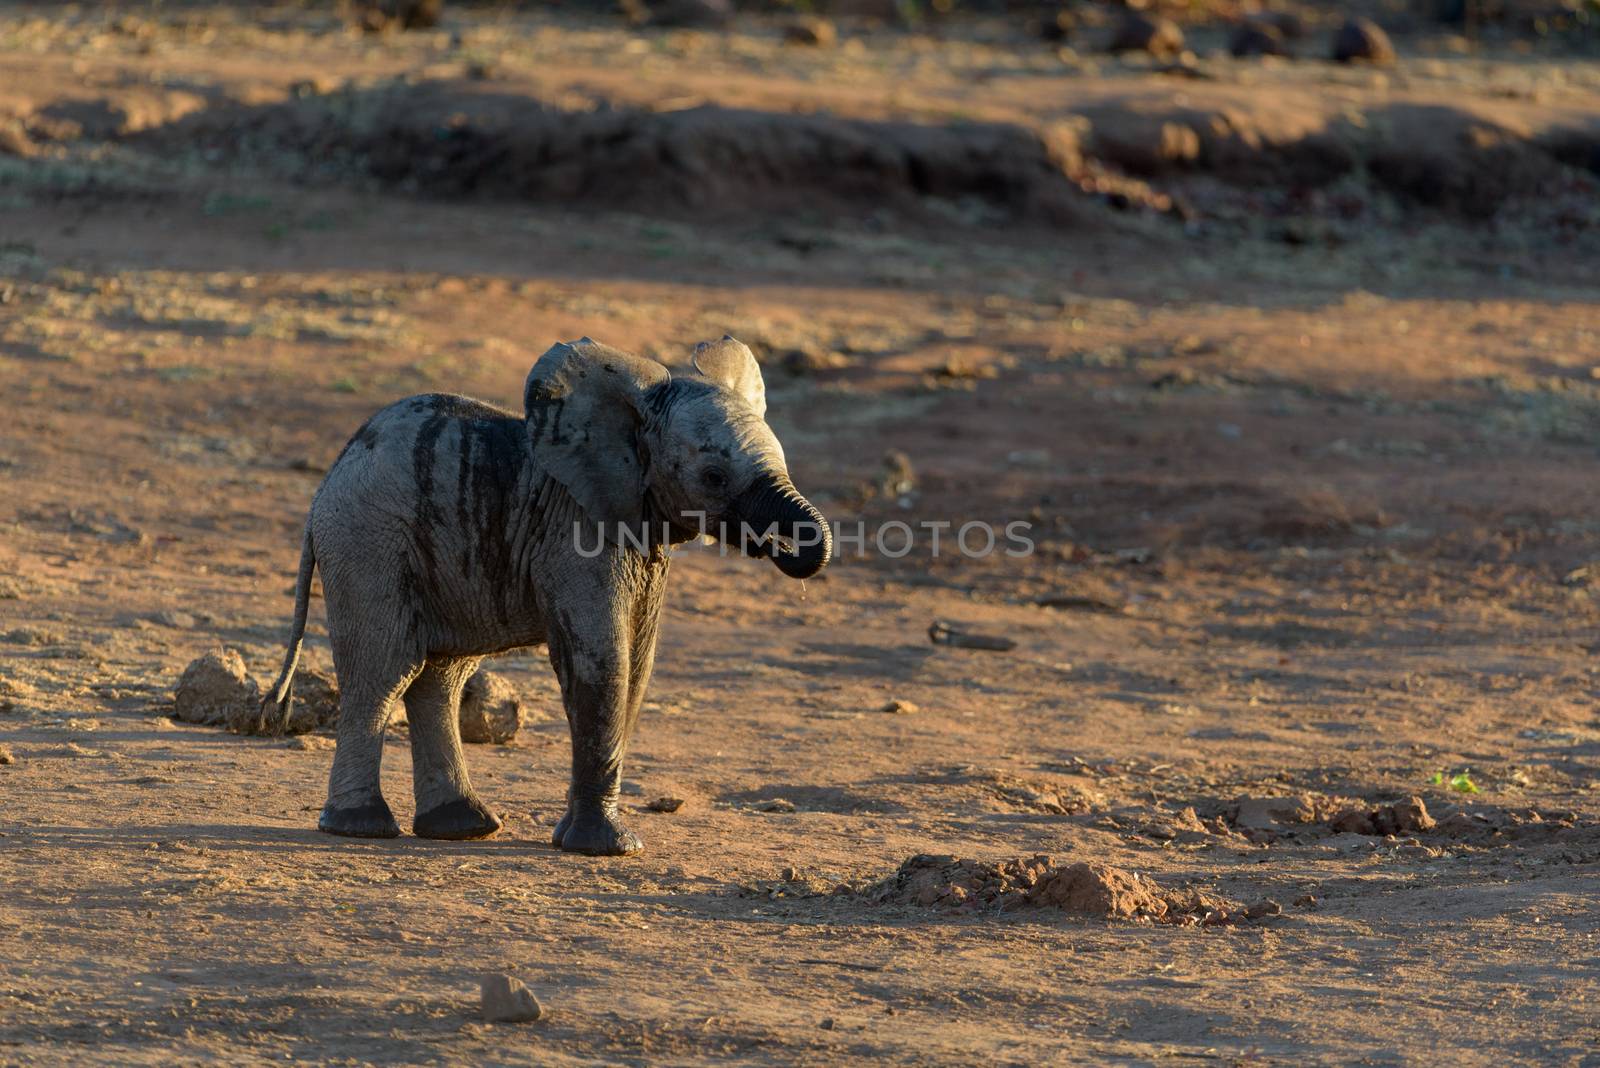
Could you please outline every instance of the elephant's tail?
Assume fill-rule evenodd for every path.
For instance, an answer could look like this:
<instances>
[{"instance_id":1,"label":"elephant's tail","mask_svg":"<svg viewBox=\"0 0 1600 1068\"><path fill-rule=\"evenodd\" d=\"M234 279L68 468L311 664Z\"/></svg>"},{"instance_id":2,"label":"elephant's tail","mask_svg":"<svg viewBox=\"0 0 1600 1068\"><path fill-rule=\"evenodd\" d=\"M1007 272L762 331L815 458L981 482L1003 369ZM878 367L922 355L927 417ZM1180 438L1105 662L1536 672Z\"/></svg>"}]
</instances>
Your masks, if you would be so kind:
<instances>
[{"instance_id":1,"label":"elephant's tail","mask_svg":"<svg viewBox=\"0 0 1600 1068\"><path fill-rule=\"evenodd\" d=\"M290 640L281 672L276 682L263 699L259 719L259 727L262 733L282 734L288 730L292 707L292 685L303 642L306 627L313 574L316 562L312 538L311 524L308 518L303 538L302 551L297 578L294 615Z\"/></svg>"}]
</instances>

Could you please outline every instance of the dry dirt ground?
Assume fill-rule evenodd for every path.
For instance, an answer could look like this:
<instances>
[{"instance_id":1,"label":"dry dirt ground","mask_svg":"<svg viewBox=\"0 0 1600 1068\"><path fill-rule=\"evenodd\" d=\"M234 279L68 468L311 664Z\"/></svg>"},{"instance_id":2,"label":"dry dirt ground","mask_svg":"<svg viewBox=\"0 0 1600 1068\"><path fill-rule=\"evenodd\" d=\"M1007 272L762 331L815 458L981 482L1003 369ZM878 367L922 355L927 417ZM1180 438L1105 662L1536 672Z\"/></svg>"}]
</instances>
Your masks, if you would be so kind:
<instances>
[{"instance_id":1,"label":"dry dirt ground","mask_svg":"<svg viewBox=\"0 0 1600 1068\"><path fill-rule=\"evenodd\" d=\"M923 124L981 119L1028 131L1092 107L1234 108L1231 128L1445 105L1503 117L1518 167L1548 125L1582 131L1600 112L1592 63L1403 42L1398 73L1206 59L1203 79L1012 40L989 22L945 34L858 28L831 52L787 49L766 21L732 35L660 32L489 11L404 40L351 38L322 16L175 6L150 14L0 7L0 93L13 125L0 166L0 746L0 1016L0 1063L804 1063L1600 1064L1600 717L1594 663L1600 607L1600 326L1590 176L1538 162L1539 197L1419 203L1364 162L1322 192L1283 198L1267 180L1178 172L1125 198L1083 195L1101 164L1052 156L1069 191L984 200L985 182L943 200L756 181L736 153L687 168L727 185L730 211L615 186L579 208L508 180L481 197L356 163L332 120L298 140L271 132L275 107L366 78L511 97L584 114L604 100L651 118L697 104ZM469 751L474 779L508 826L491 842L349 841L315 832L332 738L253 739L170 721L172 685L189 659L226 644L270 677L287 631L302 518L321 471L371 410L407 393L449 389L512 405L529 364L554 340L589 335L681 364L692 342L729 331L757 348L798 485L838 521L1029 522L1037 551L1025 557L846 556L803 588L759 564L688 550L675 563L656 678L629 767L624 807L647 852L597 861L547 847L565 785L566 727L540 650L499 660L536 715L514 744ZM1040 855L1112 865L1178 890L1282 908L1242 924L1205 926L881 899L870 887L918 853L996 862ZM478 1013L478 978L504 970L526 981L548 1010L539 1024L490 1025ZM1333 819L1414 796L1438 825L1391 829ZM384 762L388 798L409 823L409 752L397 732ZM931 644L932 621L1014 639L1009 652ZM257 135L224 142L208 110L255 107ZM319 607L309 655L328 666Z\"/></svg>"}]
</instances>

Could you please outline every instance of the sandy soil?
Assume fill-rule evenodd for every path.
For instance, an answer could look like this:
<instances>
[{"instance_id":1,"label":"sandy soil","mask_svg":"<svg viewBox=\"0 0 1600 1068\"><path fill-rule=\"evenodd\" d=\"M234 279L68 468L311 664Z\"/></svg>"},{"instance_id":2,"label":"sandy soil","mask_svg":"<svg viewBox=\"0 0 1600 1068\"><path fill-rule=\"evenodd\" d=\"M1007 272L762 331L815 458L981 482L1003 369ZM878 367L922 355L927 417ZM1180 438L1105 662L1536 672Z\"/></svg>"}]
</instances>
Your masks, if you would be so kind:
<instances>
[{"instance_id":1,"label":"sandy soil","mask_svg":"<svg viewBox=\"0 0 1600 1068\"><path fill-rule=\"evenodd\" d=\"M767 1063L1600 1063L1600 721L1593 654L1600 611L1600 314L1585 222L1512 207L1487 224L1359 192L1375 206L1331 240L1287 241L1229 192L1200 224L1085 202L1078 225L957 217L742 217L415 196L240 160L157 170L131 133L73 134L0 159L0 913L0 1062ZM541 650L499 660L536 717L512 745L471 747L472 775L508 826L487 843L349 842L315 832L332 738L257 739L171 722L171 689L186 662L225 644L270 677L287 631L301 521L321 471L368 412L400 395L446 389L512 405L529 364L554 340L586 334L681 364L694 341L729 331L766 360L771 415L801 487L838 521L1029 522L1038 551L1023 558L847 556L802 588L760 564L689 550L676 561L656 676L624 796L644 855L593 861L547 847L565 787L566 728ZM263 27L218 13L115 26L107 14L46 24L22 7L0 11L0 94L21 117L87 98L173 122L174 92L283 99L296 79L416 74L477 47L507 94L641 106L680 93L737 107L933 121L940 91L994 122L1047 122L1051 93L1246 108L1263 76L1313 101L1330 85L1375 112L1414 92L1505 111L1514 81L1581 124L1600 112L1581 62L1412 49L1409 88L1320 64L1276 65L1192 83L1101 58L1068 59L970 36L859 31L868 44L815 53L784 47L769 22L728 38L495 14L403 40L354 39L294 11ZM917 854L1109 865L1199 901L1280 904L1238 924L1169 923L896 896L881 883ZM523 979L547 1008L535 1025L489 1025L478 1014L479 977L502 970ZM933 621L1015 640L1004 653L931 644ZM393 735L385 790L409 824L409 753ZM1435 826L1371 822L1415 795ZM326 639L314 607L310 658L327 668Z\"/></svg>"}]
</instances>

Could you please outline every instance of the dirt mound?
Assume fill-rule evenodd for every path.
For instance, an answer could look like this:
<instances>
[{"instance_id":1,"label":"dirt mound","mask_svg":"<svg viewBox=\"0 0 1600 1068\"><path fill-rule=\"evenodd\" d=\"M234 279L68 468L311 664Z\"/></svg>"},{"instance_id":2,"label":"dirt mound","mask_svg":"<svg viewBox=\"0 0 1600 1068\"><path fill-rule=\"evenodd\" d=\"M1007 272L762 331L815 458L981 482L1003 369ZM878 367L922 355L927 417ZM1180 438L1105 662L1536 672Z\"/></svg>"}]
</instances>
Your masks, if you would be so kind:
<instances>
[{"instance_id":1,"label":"dirt mound","mask_svg":"<svg viewBox=\"0 0 1600 1068\"><path fill-rule=\"evenodd\" d=\"M1352 119L1316 108L1285 104L1211 109L1149 101L1104 103L1083 110L1091 128L1083 140L1087 154L1138 177L1180 180L1188 176L1209 176L1235 187L1276 190L1292 202L1351 175L1367 178L1373 190L1391 195L1405 204L1472 218L1490 217L1508 203L1595 190L1594 175L1600 175L1600 126L1551 123L1546 129L1521 115L1490 118L1465 108L1435 105L1395 104ZM1181 181L1176 192L1188 193Z\"/></svg>"},{"instance_id":2,"label":"dirt mound","mask_svg":"<svg viewBox=\"0 0 1600 1068\"><path fill-rule=\"evenodd\" d=\"M1396 835L1430 831L1438 824L1429 814L1422 798L1413 796L1395 804L1382 805L1372 810L1363 806L1351 807L1333 818L1330 825L1335 832L1373 835Z\"/></svg>"},{"instance_id":3,"label":"dirt mound","mask_svg":"<svg viewBox=\"0 0 1600 1068\"><path fill-rule=\"evenodd\" d=\"M991 213L1064 222L1077 220L1086 197L1065 172L1075 158L1075 144L1066 128L1041 134L1015 124L970 122L941 125L844 119L820 114L786 114L713 106L666 112L620 109L570 111L466 81L438 80L336 90L261 106L220 106L129 139L149 149L200 155L208 161L260 164L299 181L336 182L360 176L405 190L440 196L485 196L660 210L857 209L916 209L928 198L975 202Z\"/></svg>"},{"instance_id":4,"label":"dirt mound","mask_svg":"<svg viewBox=\"0 0 1600 1068\"><path fill-rule=\"evenodd\" d=\"M1078 862L1058 867L1047 854L994 863L941 855L918 855L907 859L893 875L862 892L879 903L961 910L996 909L1051 909L1083 915L1182 925L1235 923L1247 917L1246 910L1219 897L1194 890L1169 891L1147 877L1099 863Z\"/></svg>"},{"instance_id":5,"label":"dirt mound","mask_svg":"<svg viewBox=\"0 0 1600 1068\"><path fill-rule=\"evenodd\" d=\"M174 691L173 718L183 722L223 727L240 734L263 733L260 720L261 686L248 673L240 654L230 648L200 656L187 666ZM471 744L504 744L512 741L529 716L515 687L501 675L481 669L468 680L460 703L459 722L462 741ZM294 735L334 729L339 715L339 690L336 677L328 673L301 666L294 676L292 711L286 733ZM392 727L406 723L404 707L397 702L390 721ZM276 723L266 724L269 733L276 733Z\"/></svg>"},{"instance_id":6,"label":"dirt mound","mask_svg":"<svg viewBox=\"0 0 1600 1068\"><path fill-rule=\"evenodd\" d=\"M482 744L505 744L513 739L526 719L523 703L514 686L502 676L480 669L468 680L462 695L459 712L460 733L463 742Z\"/></svg>"},{"instance_id":7,"label":"dirt mound","mask_svg":"<svg viewBox=\"0 0 1600 1068\"><path fill-rule=\"evenodd\" d=\"M173 718L182 722L216 726L225 725L256 714L260 701L259 685L248 674L240 654L231 648L209 653L189 663L181 676L174 692Z\"/></svg>"}]
</instances>

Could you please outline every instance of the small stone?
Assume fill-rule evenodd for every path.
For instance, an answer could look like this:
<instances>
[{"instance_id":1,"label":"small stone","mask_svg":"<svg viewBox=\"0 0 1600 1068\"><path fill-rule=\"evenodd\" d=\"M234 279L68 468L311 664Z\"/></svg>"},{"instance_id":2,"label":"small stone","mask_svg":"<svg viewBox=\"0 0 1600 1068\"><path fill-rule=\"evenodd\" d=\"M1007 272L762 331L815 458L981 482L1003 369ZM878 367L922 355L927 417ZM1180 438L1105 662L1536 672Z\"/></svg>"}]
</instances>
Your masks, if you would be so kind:
<instances>
[{"instance_id":1,"label":"small stone","mask_svg":"<svg viewBox=\"0 0 1600 1068\"><path fill-rule=\"evenodd\" d=\"M676 797L664 796L658 797L647 803L646 807L649 811L661 813L674 813L680 810L685 804L685 799Z\"/></svg>"},{"instance_id":2,"label":"small stone","mask_svg":"<svg viewBox=\"0 0 1600 1068\"><path fill-rule=\"evenodd\" d=\"M891 699L881 706L880 712L895 714L913 714L919 711L919 706L910 701L901 699Z\"/></svg>"},{"instance_id":3,"label":"small stone","mask_svg":"<svg viewBox=\"0 0 1600 1068\"><path fill-rule=\"evenodd\" d=\"M786 25L783 30L784 39L787 43L811 47L833 47L837 41L837 31L833 23L826 19L814 17L803 17L795 20Z\"/></svg>"},{"instance_id":4,"label":"small stone","mask_svg":"<svg viewBox=\"0 0 1600 1068\"><path fill-rule=\"evenodd\" d=\"M493 1022L519 1023L536 1021L543 1017L543 1007L529 989L517 978L504 974L484 976L481 982L481 1011L484 1019Z\"/></svg>"},{"instance_id":5,"label":"small stone","mask_svg":"<svg viewBox=\"0 0 1600 1068\"><path fill-rule=\"evenodd\" d=\"M16 759L13 753L8 747L0 746L0 765L11 765L16 763Z\"/></svg>"},{"instance_id":6,"label":"small stone","mask_svg":"<svg viewBox=\"0 0 1600 1068\"><path fill-rule=\"evenodd\" d=\"M787 882L799 882L802 876L798 868L790 866L784 869L781 874L781 878Z\"/></svg>"},{"instance_id":7,"label":"small stone","mask_svg":"<svg viewBox=\"0 0 1600 1068\"><path fill-rule=\"evenodd\" d=\"M234 649L223 649L194 660L187 666L175 688L173 718L183 722L216 726L251 720L258 714L261 699L258 685L247 673L241 655Z\"/></svg>"},{"instance_id":8,"label":"small stone","mask_svg":"<svg viewBox=\"0 0 1600 1068\"><path fill-rule=\"evenodd\" d=\"M1145 52L1156 58L1169 60L1178 58L1184 51L1184 36L1177 24L1168 19L1135 13L1131 13L1118 24L1106 50L1113 53Z\"/></svg>"},{"instance_id":9,"label":"small stone","mask_svg":"<svg viewBox=\"0 0 1600 1068\"><path fill-rule=\"evenodd\" d=\"M1313 909L1317 907L1318 902L1316 897L1313 894L1307 893L1299 896L1294 899L1293 903L1295 907Z\"/></svg>"},{"instance_id":10,"label":"small stone","mask_svg":"<svg viewBox=\"0 0 1600 1068\"><path fill-rule=\"evenodd\" d=\"M1335 34L1332 50L1332 58L1340 63L1363 62L1381 66L1393 66L1396 61L1396 53L1388 36L1377 24L1366 18L1355 17L1346 21Z\"/></svg>"},{"instance_id":11,"label":"small stone","mask_svg":"<svg viewBox=\"0 0 1600 1068\"><path fill-rule=\"evenodd\" d=\"M461 737L464 742L478 744L505 744L514 738L525 720L522 701L510 682L498 674L480 669L467 682L460 701L459 720Z\"/></svg>"},{"instance_id":12,"label":"small stone","mask_svg":"<svg viewBox=\"0 0 1600 1068\"><path fill-rule=\"evenodd\" d=\"M779 813L792 813L796 811L796 806L790 801L781 797L757 803L757 809L762 812Z\"/></svg>"},{"instance_id":13,"label":"small stone","mask_svg":"<svg viewBox=\"0 0 1600 1068\"><path fill-rule=\"evenodd\" d=\"M826 1030L834 1030L836 1025L834 1018L830 1017L825 1017L819 1023L819 1028Z\"/></svg>"},{"instance_id":14,"label":"small stone","mask_svg":"<svg viewBox=\"0 0 1600 1068\"><path fill-rule=\"evenodd\" d=\"M193 629L197 624L196 617L189 613L173 610L163 610L149 617L151 621L160 625L175 629Z\"/></svg>"},{"instance_id":15,"label":"small stone","mask_svg":"<svg viewBox=\"0 0 1600 1068\"><path fill-rule=\"evenodd\" d=\"M1244 911L1245 917L1249 919L1259 919L1264 917L1281 915L1283 911L1281 904L1269 898L1264 898L1247 907Z\"/></svg>"}]
</instances>

